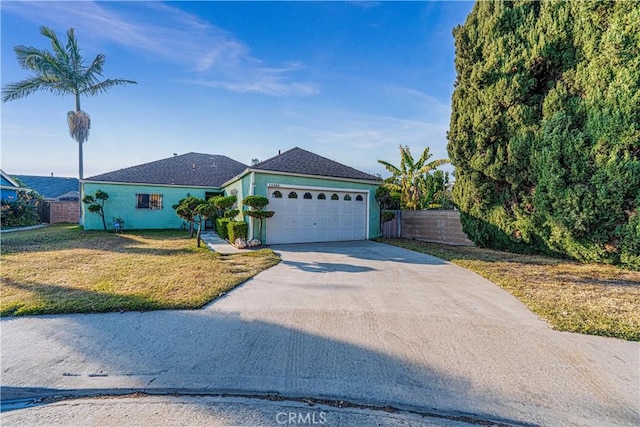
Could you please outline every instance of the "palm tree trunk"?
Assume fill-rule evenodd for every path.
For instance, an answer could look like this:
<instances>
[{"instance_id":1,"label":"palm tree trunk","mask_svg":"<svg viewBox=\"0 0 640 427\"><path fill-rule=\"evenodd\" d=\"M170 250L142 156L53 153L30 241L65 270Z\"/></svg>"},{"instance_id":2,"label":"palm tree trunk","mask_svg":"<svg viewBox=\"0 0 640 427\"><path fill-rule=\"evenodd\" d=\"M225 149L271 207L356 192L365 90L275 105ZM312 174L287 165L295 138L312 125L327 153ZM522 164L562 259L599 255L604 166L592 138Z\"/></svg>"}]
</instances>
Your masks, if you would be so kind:
<instances>
[{"instance_id":1,"label":"palm tree trunk","mask_svg":"<svg viewBox=\"0 0 640 427\"><path fill-rule=\"evenodd\" d=\"M82 182L83 178L83 143L79 143L79 192L78 190L79 196L79 224L84 225L83 211L81 202L83 197L83 186ZM78 92L75 95L76 112L80 112L80 97Z\"/></svg>"}]
</instances>

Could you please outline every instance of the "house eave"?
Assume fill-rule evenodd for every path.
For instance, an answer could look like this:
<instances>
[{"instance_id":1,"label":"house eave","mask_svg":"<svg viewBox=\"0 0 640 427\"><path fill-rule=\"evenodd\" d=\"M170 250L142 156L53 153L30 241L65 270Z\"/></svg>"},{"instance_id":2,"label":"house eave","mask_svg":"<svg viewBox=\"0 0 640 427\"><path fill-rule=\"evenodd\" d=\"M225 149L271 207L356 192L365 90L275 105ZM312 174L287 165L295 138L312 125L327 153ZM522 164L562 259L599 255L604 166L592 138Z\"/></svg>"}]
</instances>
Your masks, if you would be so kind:
<instances>
[{"instance_id":1,"label":"house eave","mask_svg":"<svg viewBox=\"0 0 640 427\"><path fill-rule=\"evenodd\" d=\"M16 188L23 188L10 176L7 173L0 169L0 175L12 185ZM5 189L9 186L3 186L3 189Z\"/></svg>"},{"instance_id":2,"label":"house eave","mask_svg":"<svg viewBox=\"0 0 640 427\"><path fill-rule=\"evenodd\" d=\"M327 180L349 182L359 183L379 186L383 184L383 180L372 180L352 178L346 178L329 176L286 172L274 171L259 169L248 168L247 170L222 184L222 188L242 178L248 174L253 172L258 173L272 175L294 176L295 177L323 179Z\"/></svg>"},{"instance_id":3,"label":"house eave","mask_svg":"<svg viewBox=\"0 0 640 427\"><path fill-rule=\"evenodd\" d=\"M80 181L84 184L86 183L97 184L122 185L146 186L153 187L161 187L184 188L195 188L210 189L214 189L222 191L222 187L213 185L209 186L196 185L176 184L149 183L129 182L103 181L93 180L88 179Z\"/></svg>"},{"instance_id":4,"label":"house eave","mask_svg":"<svg viewBox=\"0 0 640 427\"><path fill-rule=\"evenodd\" d=\"M2 185L0 185L0 189L6 190L19 191L23 191L27 192L32 190L31 189L26 187L17 187Z\"/></svg>"}]
</instances>

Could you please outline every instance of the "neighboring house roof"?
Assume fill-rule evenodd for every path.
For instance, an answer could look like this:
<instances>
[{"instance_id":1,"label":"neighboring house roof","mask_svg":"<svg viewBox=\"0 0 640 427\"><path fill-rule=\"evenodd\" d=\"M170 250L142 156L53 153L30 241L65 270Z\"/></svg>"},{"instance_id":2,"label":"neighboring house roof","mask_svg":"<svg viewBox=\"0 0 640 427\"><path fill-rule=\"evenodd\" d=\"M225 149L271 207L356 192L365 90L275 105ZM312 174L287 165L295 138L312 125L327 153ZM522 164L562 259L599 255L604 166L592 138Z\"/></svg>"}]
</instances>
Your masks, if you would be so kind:
<instances>
[{"instance_id":1,"label":"neighboring house roof","mask_svg":"<svg viewBox=\"0 0 640 427\"><path fill-rule=\"evenodd\" d=\"M149 184L194 186L203 187L219 187L225 182L246 170L248 166L225 156L196 153L191 152L183 155L177 155L173 157L94 176L84 179L88 181L113 182Z\"/></svg>"},{"instance_id":2,"label":"neighboring house roof","mask_svg":"<svg viewBox=\"0 0 640 427\"><path fill-rule=\"evenodd\" d=\"M260 171L269 171L307 175L323 176L352 179L382 181L379 177L363 172L329 159L297 147L296 147L276 156L251 166L251 170Z\"/></svg>"},{"instance_id":3,"label":"neighboring house roof","mask_svg":"<svg viewBox=\"0 0 640 427\"><path fill-rule=\"evenodd\" d=\"M45 199L56 199L71 192L76 192L74 197L78 198L78 190L79 184L77 178L65 177L42 176L22 175L12 175L21 181L28 187L40 194Z\"/></svg>"},{"instance_id":4,"label":"neighboring house roof","mask_svg":"<svg viewBox=\"0 0 640 427\"><path fill-rule=\"evenodd\" d=\"M4 171L0 169L0 187L3 189L12 190L16 190L20 188L20 185L16 182L7 174Z\"/></svg>"}]
</instances>

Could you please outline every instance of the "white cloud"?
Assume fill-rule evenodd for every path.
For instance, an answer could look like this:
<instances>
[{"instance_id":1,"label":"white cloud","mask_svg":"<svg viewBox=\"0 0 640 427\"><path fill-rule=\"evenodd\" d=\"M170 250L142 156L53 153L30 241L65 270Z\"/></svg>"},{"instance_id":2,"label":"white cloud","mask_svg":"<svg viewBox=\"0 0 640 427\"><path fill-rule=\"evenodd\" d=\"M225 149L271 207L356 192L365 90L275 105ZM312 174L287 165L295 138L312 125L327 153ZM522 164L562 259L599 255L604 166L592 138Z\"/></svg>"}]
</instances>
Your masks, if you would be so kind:
<instances>
[{"instance_id":1,"label":"white cloud","mask_svg":"<svg viewBox=\"0 0 640 427\"><path fill-rule=\"evenodd\" d=\"M2 2L2 13L14 14L38 24L43 23L63 31L72 26L81 39L105 40L131 49L145 52L185 67L192 75L188 82L243 93L256 93L275 96L292 95L309 96L319 93L318 85L310 82L298 81L294 75L304 67L299 63L293 62L277 66L265 66L261 60L252 56L250 48L231 33L182 10L157 2L102 3L84 2Z\"/></svg>"}]
</instances>

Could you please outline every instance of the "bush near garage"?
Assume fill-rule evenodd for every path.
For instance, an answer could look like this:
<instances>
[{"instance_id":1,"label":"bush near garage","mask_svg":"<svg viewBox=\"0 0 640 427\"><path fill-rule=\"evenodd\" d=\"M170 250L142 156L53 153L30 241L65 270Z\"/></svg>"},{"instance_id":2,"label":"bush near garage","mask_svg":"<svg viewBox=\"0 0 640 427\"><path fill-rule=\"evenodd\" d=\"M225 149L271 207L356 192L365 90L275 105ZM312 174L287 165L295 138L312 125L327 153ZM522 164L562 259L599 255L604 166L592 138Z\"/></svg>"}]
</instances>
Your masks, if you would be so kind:
<instances>
[{"instance_id":1,"label":"bush near garage","mask_svg":"<svg viewBox=\"0 0 640 427\"><path fill-rule=\"evenodd\" d=\"M247 239L248 231L248 224L242 221L230 221L227 225L228 237L229 241L234 242L239 238L245 240Z\"/></svg>"},{"instance_id":2,"label":"bush near garage","mask_svg":"<svg viewBox=\"0 0 640 427\"><path fill-rule=\"evenodd\" d=\"M216 228L216 234L223 239L228 239L229 235L228 230L228 226L232 219L228 218L218 218L215 220Z\"/></svg>"}]
</instances>

